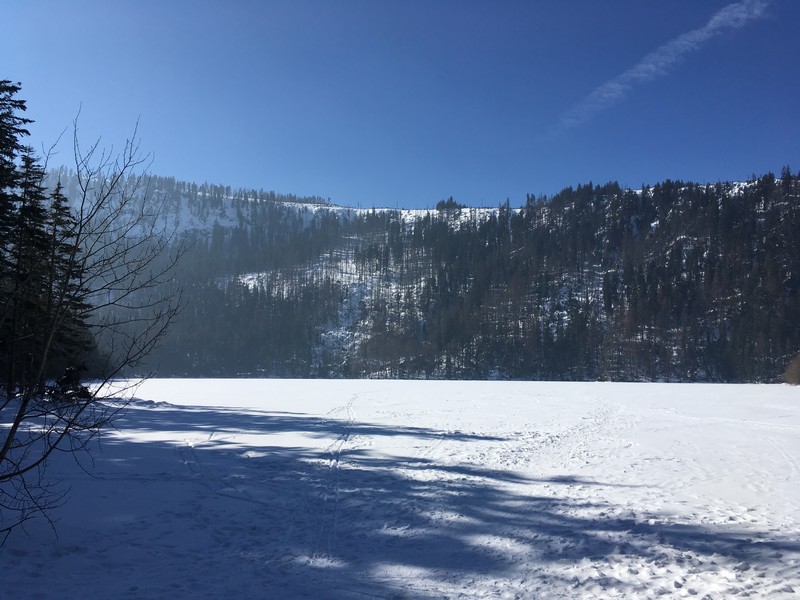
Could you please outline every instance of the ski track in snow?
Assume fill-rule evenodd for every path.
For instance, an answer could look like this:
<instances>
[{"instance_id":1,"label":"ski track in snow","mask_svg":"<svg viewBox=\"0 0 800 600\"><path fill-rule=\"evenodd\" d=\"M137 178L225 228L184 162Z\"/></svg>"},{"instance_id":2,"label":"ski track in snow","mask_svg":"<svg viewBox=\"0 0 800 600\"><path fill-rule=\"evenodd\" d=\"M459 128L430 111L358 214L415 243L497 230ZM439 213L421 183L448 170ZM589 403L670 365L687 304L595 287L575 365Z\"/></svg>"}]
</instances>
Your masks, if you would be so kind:
<instances>
[{"instance_id":1,"label":"ski track in snow","mask_svg":"<svg viewBox=\"0 0 800 600\"><path fill-rule=\"evenodd\" d=\"M327 476L321 494L323 504L317 541L314 545L313 558L321 557L326 558L332 556L336 537L339 513L340 485L341 473L340 464L343 459L343 452L351 439L351 431L356 418L352 408L359 394L352 396L344 407L334 409L326 415L327 419L340 422L341 433L324 451L327 464ZM324 553L319 550L324 539L326 544Z\"/></svg>"},{"instance_id":2,"label":"ski track in snow","mask_svg":"<svg viewBox=\"0 0 800 600\"><path fill-rule=\"evenodd\" d=\"M800 592L800 401L797 389L784 386L742 386L451 382L217 380L155 380L144 383L114 432L104 434L86 474L65 456L54 462L51 472L72 487L71 501L58 511L58 540L41 521L34 522L0 548L0 559L7 565L4 589L22 590L20 598L84 598L90 581L93 595L112 598L657 598L789 598Z\"/></svg>"}]
</instances>

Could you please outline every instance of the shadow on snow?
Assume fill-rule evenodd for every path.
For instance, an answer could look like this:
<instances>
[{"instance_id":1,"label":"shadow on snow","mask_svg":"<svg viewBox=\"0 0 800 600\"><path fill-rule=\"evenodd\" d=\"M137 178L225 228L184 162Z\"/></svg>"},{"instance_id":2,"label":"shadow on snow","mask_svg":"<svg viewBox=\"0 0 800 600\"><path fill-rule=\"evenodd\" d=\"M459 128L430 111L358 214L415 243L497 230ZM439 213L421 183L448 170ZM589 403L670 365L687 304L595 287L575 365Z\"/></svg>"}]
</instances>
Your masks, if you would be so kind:
<instances>
[{"instance_id":1,"label":"shadow on snow","mask_svg":"<svg viewBox=\"0 0 800 600\"><path fill-rule=\"evenodd\" d=\"M201 441L193 446L162 442L138 443L106 435L96 456L99 479L170 481L191 487L191 508L171 506L167 496L152 520L169 520L172 546L155 538L151 543L152 565L142 565L144 571L160 569L159 558L171 556L174 546L202 531L221 568L238 563L241 578L256 578L264 597L441 597L442 590L462 587L473 578L516 578L521 565L541 564L540 577L547 578L547 565L628 556L643 564L664 560L664 550L690 553L706 562L714 560L766 564L785 551L800 552L800 544L719 526L671 522L669 515L655 521L640 519L604 501L582 501L570 497L570 485L611 485L567 475L536 480L474 464L445 464L422 457L404 458L380 456L357 444L356 436L415 436L424 440L445 437L467 443L482 441L503 442L500 438L414 427L394 427L285 413L244 414L224 409L133 405L117 422L118 428L152 432L180 430ZM226 434L254 432L275 434L295 432L332 441L323 452L301 447L248 447L225 438ZM198 586L215 591L214 572L197 574ZM141 473L150 458L159 456L165 472ZM544 483L560 491L552 496L542 492ZM429 582L418 588L420 572Z\"/></svg>"}]
</instances>

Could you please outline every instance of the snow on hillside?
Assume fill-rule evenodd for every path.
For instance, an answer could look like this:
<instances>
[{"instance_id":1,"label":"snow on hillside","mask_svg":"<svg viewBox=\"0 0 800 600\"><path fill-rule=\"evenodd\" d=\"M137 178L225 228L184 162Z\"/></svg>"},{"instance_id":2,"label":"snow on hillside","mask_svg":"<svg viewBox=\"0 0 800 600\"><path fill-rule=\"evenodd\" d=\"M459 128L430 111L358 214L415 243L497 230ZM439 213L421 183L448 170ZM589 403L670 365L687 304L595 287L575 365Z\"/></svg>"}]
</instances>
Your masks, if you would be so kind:
<instances>
[{"instance_id":1,"label":"snow on hillside","mask_svg":"<svg viewBox=\"0 0 800 600\"><path fill-rule=\"evenodd\" d=\"M51 470L71 489L71 501L58 511L58 539L40 519L12 537L1 550L5 589L17 598L473 598L788 597L800 591L800 395L788 386L375 381L155 380L144 383L127 412L80 466L63 455Z\"/></svg>"}]
</instances>

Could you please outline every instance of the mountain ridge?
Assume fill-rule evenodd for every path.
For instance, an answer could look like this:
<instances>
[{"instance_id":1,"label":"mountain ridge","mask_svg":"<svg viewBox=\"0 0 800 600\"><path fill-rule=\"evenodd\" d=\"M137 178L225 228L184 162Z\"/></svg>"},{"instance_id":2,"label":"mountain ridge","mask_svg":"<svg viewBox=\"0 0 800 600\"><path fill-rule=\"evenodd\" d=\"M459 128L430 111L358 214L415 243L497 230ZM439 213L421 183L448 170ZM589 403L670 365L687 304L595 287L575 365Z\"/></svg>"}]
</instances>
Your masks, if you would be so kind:
<instances>
[{"instance_id":1,"label":"mountain ridge","mask_svg":"<svg viewBox=\"0 0 800 600\"><path fill-rule=\"evenodd\" d=\"M671 381L776 381L792 356L800 350L800 253L795 242L800 216L798 175L785 168L778 179L771 172L746 182L693 183L667 180L635 191L615 184L572 186L549 198L528 196L523 207L412 209L351 208L271 193L248 194L220 186L198 186L155 176L152 187L163 204L166 225L183 226L180 237L193 245L176 271L176 280L190 292L186 310L152 358L162 375L235 376L666 380Z\"/></svg>"}]
</instances>

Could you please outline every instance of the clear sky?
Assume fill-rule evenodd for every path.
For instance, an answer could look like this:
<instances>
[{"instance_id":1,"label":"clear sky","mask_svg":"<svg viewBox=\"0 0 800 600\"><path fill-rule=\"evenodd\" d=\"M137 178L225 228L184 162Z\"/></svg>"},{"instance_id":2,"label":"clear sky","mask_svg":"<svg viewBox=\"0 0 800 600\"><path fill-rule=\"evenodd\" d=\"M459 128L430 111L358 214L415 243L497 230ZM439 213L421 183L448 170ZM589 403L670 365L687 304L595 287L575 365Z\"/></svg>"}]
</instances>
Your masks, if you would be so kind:
<instances>
[{"instance_id":1,"label":"clear sky","mask_svg":"<svg viewBox=\"0 0 800 600\"><path fill-rule=\"evenodd\" d=\"M0 78L22 82L34 146L50 145L65 127L70 130L55 162L70 163L71 123L81 105L80 138L85 144L102 135L102 144L120 146L139 118L142 148L154 154L151 172L180 179L330 198L334 203L367 206L425 207L449 196L469 205L523 204L526 193L549 195L576 183L616 181L634 187L668 178L698 181L740 180L785 166L800 169L800 0L556 0L548 1L402 0L114 0L3 0L0 4Z\"/></svg>"}]
</instances>

